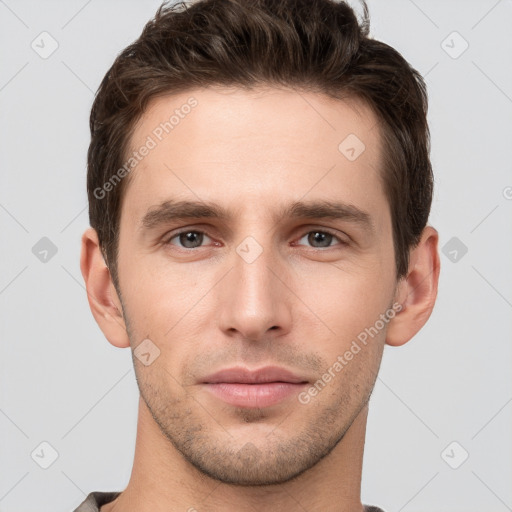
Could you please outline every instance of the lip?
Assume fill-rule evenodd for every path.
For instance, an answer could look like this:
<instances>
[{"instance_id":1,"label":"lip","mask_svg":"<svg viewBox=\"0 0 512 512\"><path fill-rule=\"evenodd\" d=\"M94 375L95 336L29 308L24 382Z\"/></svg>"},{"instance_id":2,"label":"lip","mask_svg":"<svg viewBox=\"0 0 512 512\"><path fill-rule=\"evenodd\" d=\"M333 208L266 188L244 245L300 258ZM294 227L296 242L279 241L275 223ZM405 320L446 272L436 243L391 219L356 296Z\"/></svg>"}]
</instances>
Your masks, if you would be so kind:
<instances>
[{"instance_id":1,"label":"lip","mask_svg":"<svg viewBox=\"0 0 512 512\"><path fill-rule=\"evenodd\" d=\"M211 384L222 383L260 384L273 382L302 383L308 382L307 380L296 375L287 369L275 366L268 366L253 370L243 367L234 367L221 370L204 378L203 383Z\"/></svg>"},{"instance_id":2,"label":"lip","mask_svg":"<svg viewBox=\"0 0 512 512\"><path fill-rule=\"evenodd\" d=\"M239 407L251 407L262 408L277 404L286 398L299 392L307 384L307 380L294 374L288 370L274 366L270 366L254 370L241 367L237 367L221 370L205 378L202 383L207 391L228 404Z\"/></svg>"}]
</instances>

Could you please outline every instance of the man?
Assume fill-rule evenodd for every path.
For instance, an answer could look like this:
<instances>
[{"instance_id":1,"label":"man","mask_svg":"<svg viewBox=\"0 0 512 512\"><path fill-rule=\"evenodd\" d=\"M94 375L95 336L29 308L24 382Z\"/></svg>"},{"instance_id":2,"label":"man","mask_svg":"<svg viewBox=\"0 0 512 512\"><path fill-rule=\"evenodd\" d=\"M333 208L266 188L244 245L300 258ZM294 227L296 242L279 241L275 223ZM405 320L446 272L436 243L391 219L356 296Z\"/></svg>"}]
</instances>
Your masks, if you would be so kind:
<instances>
[{"instance_id":1,"label":"man","mask_svg":"<svg viewBox=\"0 0 512 512\"><path fill-rule=\"evenodd\" d=\"M75 511L101 512L248 511L368 512L382 509L362 504L360 496L363 454L368 407L385 344L398 347L411 339L427 321L435 303L440 268L437 231L427 224L433 191L425 85L420 76L394 49L370 38L366 5L361 23L347 4L328 0L201 0L188 5L163 5L137 41L120 54L101 84L91 112L91 143L88 155L88 186L91 228L83 234L81 265L92 313L108 341L116 347L131 348L140 395L135 458L130 481L123 491L91 493Z\"/></svg>"}]
</instances>

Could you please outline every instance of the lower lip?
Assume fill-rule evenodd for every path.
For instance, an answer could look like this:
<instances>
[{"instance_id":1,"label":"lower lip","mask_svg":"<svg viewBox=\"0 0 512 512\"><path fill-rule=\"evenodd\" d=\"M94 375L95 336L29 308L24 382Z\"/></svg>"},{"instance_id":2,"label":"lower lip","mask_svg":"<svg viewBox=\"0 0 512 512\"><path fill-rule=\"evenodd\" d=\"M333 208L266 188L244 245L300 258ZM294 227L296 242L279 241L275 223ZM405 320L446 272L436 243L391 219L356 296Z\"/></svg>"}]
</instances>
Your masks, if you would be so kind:
<instances>
[{"instance_id":1,"label":"lower lip","mask_svg":"<svg viewBox=\"0 0 512 512\"><path fill-rule=\"evenodd\" d=\"M208 390L223 401L234 406L261 408L274 405L291 396L298 394L305 385L305 383L272 382L268 383L255 384L233 383L210 383L205 385Z\"/></svg>"}]
</instances>

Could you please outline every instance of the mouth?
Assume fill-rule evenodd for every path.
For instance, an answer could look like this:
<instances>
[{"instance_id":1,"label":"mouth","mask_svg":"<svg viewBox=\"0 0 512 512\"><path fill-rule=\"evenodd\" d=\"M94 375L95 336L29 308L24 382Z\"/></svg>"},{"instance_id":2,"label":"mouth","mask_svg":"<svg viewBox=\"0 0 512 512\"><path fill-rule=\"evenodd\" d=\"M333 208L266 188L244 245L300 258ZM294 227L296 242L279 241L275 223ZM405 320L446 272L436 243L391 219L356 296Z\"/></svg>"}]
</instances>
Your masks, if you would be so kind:
<instances>
[{"instance_id":1,"label":"mouth","mask_svg":"<svg viewBox=\"0 0 512 512\"><path fill-rule=\"evenodd\" d=\"M222 370L205 378L201 384L214 396L228 404L239 407L248 408L263 408L275 405L292 396L297 394L309 381L283 368L272 366L251 370L241 367L236 367Z\"/></svg>"}]
</instances>

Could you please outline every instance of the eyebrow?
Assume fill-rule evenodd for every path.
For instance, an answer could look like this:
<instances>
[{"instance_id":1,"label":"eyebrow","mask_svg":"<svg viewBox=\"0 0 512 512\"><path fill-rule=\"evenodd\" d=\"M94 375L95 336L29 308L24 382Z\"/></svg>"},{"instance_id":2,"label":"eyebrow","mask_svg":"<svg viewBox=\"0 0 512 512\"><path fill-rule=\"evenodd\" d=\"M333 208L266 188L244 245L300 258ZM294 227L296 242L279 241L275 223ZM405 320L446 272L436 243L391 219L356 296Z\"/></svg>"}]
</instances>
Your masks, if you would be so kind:
<instances>
[{"instance_id":1,"label":"eyebrow","mask_svg":"<svg viewBox=\"0 0 512 512\"><path fill-rule=\"evenodd\" d=\"M352 205L341 202L323 200L307 201L298 201L286 206L273 216L274 222L289 218L294 219L318 219L341 220L347 221L359 226L371 234L375 234L375 226L370 214ZM215 203L204 201L186 201L168 200L149 208L140 223L140 229L149 230L176 220L205 219L215 219L223 221L232 220L236 215L222 206Z\"/></svg>"}]
</instances>

